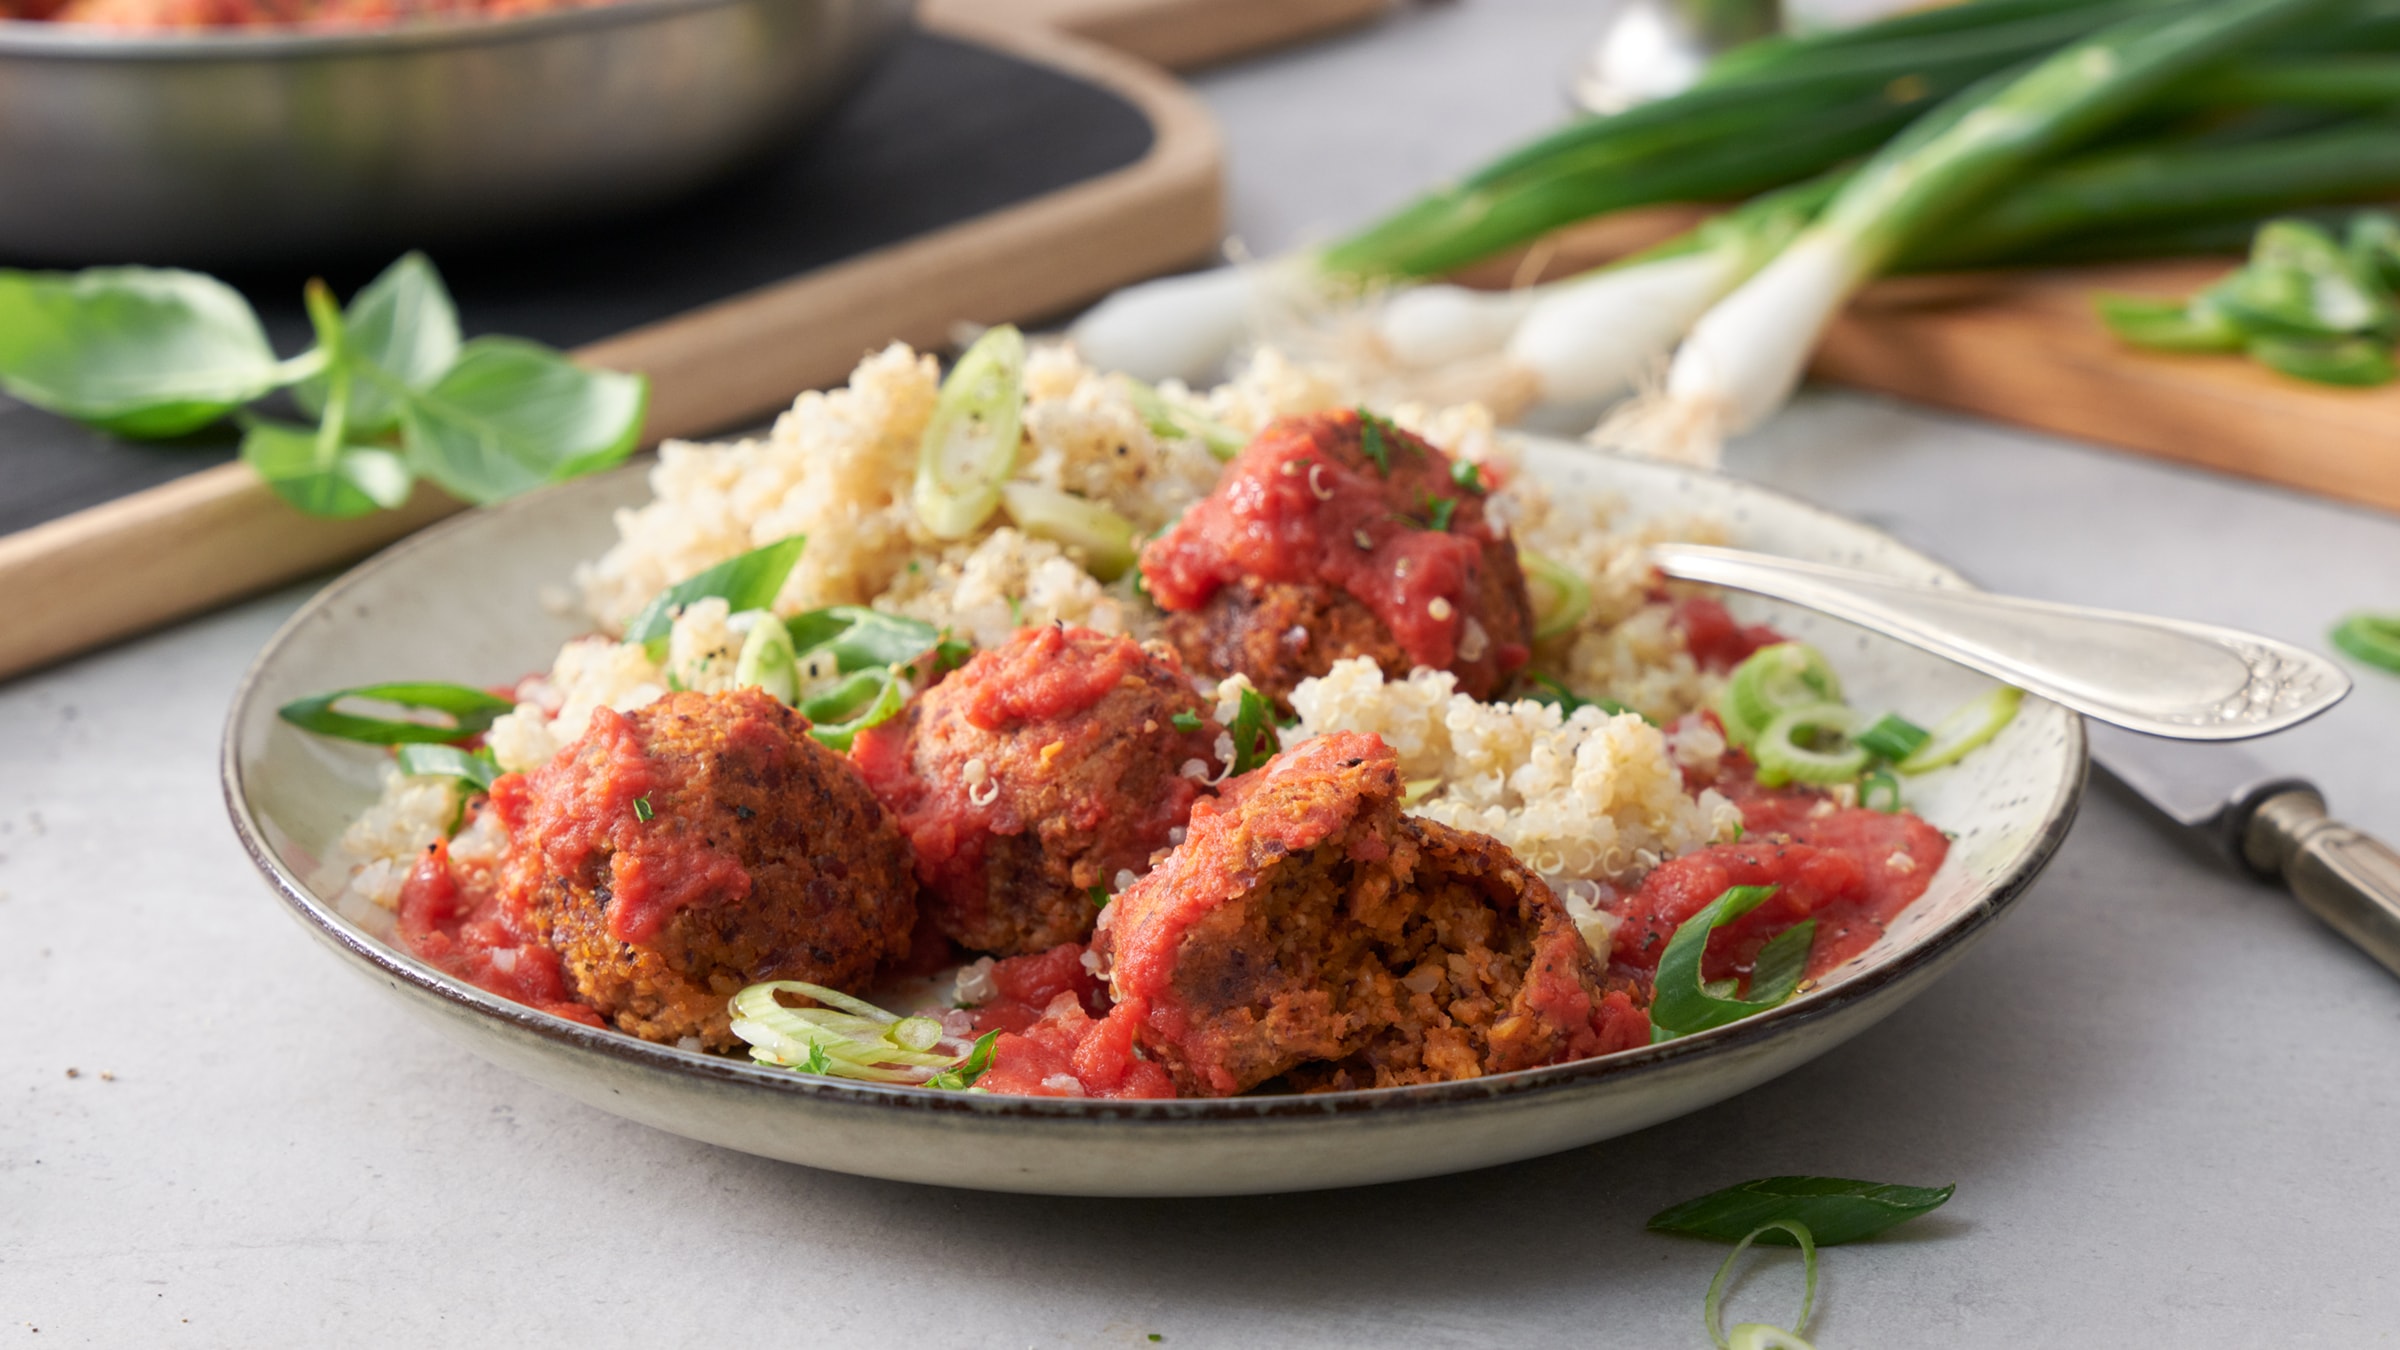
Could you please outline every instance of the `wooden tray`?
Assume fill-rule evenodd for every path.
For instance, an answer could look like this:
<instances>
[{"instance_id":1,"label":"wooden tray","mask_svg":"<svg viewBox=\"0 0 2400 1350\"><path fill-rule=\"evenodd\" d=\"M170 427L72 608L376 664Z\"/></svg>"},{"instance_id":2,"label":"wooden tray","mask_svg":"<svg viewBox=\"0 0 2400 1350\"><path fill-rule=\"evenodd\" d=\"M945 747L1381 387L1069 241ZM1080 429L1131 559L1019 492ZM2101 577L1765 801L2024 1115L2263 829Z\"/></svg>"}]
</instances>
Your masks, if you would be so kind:
<instances>
[{"instance_id":1,"label":"wooden tray","mask_svg":"<svg viewBox=\"0 0 2400 1350\"><path fill-rule=\"evenodd\" d=\"M940 347L959 321L1015 321L1063 312L1130 281L1206 258L1222 236L1221 152L1212 121L1191 95L1156 68L1092 41L1095 37L1179 66L1213 60L1372 18L1390 0L930 0L923 21L930 30L986 45L1105 89L1137 108L1153 129L1150 147L1137 161L1037 197L577 347L579 359L649 375L654 390L644 444L756 423L787 404L796 391L838 382L863 352L893 340ZM345 522L305 518L285 507L241 465L223 463L0 538L0 593L11 597L11 621L0 628L0 678L350 560L460 508L428 484L401 510Z\"/></svg>"}]
</instances>

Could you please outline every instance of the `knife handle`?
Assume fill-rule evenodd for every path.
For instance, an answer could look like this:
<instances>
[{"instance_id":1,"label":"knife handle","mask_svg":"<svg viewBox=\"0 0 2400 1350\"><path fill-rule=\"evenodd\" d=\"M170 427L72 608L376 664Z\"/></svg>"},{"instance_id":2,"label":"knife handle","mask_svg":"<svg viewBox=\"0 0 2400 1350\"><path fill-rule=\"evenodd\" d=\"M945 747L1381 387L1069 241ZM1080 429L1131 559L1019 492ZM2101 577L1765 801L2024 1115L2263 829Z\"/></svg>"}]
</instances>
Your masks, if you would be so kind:
<instances>
[{"instance_id":1,"label":"knife handle","mask_svg":"<svg viewBox=\"0 0 2400 1350\"><path fill-rule=\"evenodd\" d=\"M2258 804L2243 837L2245 860L2264 873L2281 877L2304 906L2395 974L2400 974L2400 854L2368 835L2328 817L2322 798L2312 790L2292 789Z\"/></svg>"}]
</instances>

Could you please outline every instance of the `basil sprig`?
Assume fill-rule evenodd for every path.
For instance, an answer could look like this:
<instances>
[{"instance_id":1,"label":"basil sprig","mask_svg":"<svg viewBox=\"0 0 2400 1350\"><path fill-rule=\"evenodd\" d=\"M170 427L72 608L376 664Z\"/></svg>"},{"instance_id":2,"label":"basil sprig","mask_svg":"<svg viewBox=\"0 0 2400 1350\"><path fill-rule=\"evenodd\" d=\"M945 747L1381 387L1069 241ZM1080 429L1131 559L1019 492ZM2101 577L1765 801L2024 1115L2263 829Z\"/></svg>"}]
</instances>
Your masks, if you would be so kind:
<instances>
[{"instance_id":1,"label":"basil sprig","mask_svg":"<svg viewBox=\"0 0 2400 1350\"><path fill-rule=\"evenodd\" d=\"M1648 1219L1649 1231L1735 1243L1770 1223L1795 1222L1806 1225L1819 1245L1838 1245L1871 1237L1941 1206L1954 1194L1955 1186L1918 1187L1830 1177L1780 1176L1747 1181L1666 1208ZM1793 1239L1781 1232L1759 1233L1755 1241L1775 1245L1794 1245Z\"/></svg>"},{"instance_id":2,"label":"basil sprig","mask_svg":"<svg viewBox=\"0 0 2400 1350\"><path fill-rule=\"evenodd\" d=\"M583 368L554 350L515 338L487 337L462 342L455 306L430 261L410 252L340 309L322 281L311 281L304 294L317 345L294 359L277 360L254 311L238 292L211 277L183 270L119 267L68 273L0 270L0 388L34 406L134 439L179 436L234 414L245 423L241 456L281 498L312 516L344 517L399 506L421 475L470 502L485 503L616 463L636 444L648 399L643 377ZM253 416L244 406L284 387L315 427Z\"/></svg>"},{"instance_id":3,"label":"basil sprig","mask_svg":"<svg viewBox=\"0 0 2400 1350\"><path fill-rule=\"evenodd\" d=\"M435 682L396 682L339 690L291 702L279 709L279 716L288 723L318 734L372 744L441 744L459 741L487 730L497 718L514 710L514 702L473 687ZM388 704L447 717L448 725L339 711L337 704L351 700Z\"/></svg>"},{"instance_id":4,"label":"basil sprig","mask_svg":"<svg viewBox=\"0 0 2400 1350\"><path fill-rule=\"evenodd\" d=\"M1710 932L1749 913L1778 890L1778 886L1732 886L1678 926L1659 962L1651 1011L1654 1043L1726 1025L1782 1004L1794 993L1801 978L1816 925L1814 920L1805 920L1771 939L1760 949L1752 967L1750 998L1733 997L1732 981L1704 982L1701 963Z\"/></svg>"}]
</instances>

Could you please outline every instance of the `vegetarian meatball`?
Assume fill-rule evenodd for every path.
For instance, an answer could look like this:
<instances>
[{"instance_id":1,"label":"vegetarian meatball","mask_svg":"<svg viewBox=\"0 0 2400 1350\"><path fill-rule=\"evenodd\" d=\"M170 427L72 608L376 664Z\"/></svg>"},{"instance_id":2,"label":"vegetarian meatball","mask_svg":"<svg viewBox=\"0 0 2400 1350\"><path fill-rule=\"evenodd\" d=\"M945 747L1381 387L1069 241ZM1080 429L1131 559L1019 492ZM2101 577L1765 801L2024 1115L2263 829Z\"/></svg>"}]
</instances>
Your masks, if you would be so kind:
<instances>
[{"instance_id":1,"label":"vegetarian meatball","mask_svg":"<svg viewBox=\"0 0 2400 1350\"><path fill-rule=\"evenodd\" d=\"M911 843L930 916L948 936L970 949L1001 955L1032 953L1085 938L1117 875L1147 871L1153 853L1168 846L1215 770L1216 727L1173 652L1087 630L1047 626L1021 630L1003 647L981 653L915 700L900 717L860 735L852 755Z\"/></svg>"},{"instance_id":2,"label":"vegetarian meatball","mask_svg":"<svg viewBox=\"0 0 2400 1350\"><path fill-rule=\"evenodd\" d=\"M725 693L678 692L628 714L599 709L585 735L531 775L507 775L493 785L493 804L512 833L503 879L533 928L560 956L580 996L620 1029L660 1042L695 1036L712 1049L732 1046L727 1000L746 984L792 978L852 991L862 987L883 960L906 952L916 904L906 845L862 779L843 758L808 736L806 719L759 689Z\"/></svg>"},{"instance_id":3,"label":"vegetarian meatball","mask_svg":"<svg viewBox=\"0 0 2400 1350\"><path fill-rule=\"evenodd\" d=\"M1186 842L1115 900L1099 940L1112 959L1113 1017L1136 1018L1135 1043L1168 1070L1184 1095L1228 1095L1278 1078L1294 1089L1365 1088L1469 1078L1600 1053L1603 1049L1602 970L1550 888L1494 839L1401 814L1396 756L1378 737L1342 731L1307 741L1195 807Z\"/></svg>"},{"instance_id":4,"label":"vegetarian meatball","mask_svg":"<svg viewBox=\"0 0 2400 1350\"><path fill-rule=\"evenodd\" d=\"M1480 479L1422 440L1377 417L1340 412L1278 421L1252 441L1228 467L1214 492L1143 550L1141 565L1148 591L1169 614L1166 634L1192 668L1220 677L1239 672L1283 706L1294 686L1350 656L1370 656L1394 679L1421 665L1453 671L1463 692L1487 699L1530 658L1531 604L1512 538L1486 515Z\"/></svg>"}]
</instances>

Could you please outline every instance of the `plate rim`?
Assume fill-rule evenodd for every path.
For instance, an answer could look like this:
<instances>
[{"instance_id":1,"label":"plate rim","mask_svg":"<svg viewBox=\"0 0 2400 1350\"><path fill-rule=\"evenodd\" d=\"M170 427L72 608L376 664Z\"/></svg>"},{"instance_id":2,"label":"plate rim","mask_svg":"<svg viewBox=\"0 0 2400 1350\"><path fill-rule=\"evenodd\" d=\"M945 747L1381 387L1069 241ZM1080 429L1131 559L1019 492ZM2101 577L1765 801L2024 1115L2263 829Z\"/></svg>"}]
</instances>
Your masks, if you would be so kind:
<instances>
[{"instance_id":1,"label":"plate rim","mask_svg":"<svg viewBox=\"0 0 2400 1350\"><path fill-rule=\"evenodd\" d=\"M1057 1098L961 1093L824 1078L676 1048L561 1018L480 990L380 941L337 913L278 858L250 804L239 753L244 734L257 714L257 690L286 646L319 614L340 604L354 587L497 516L542 510L558 497L649 472L647 457L600 474L556 485L442 521L396 542L340 574L303 603L273 633L234 686L220 739L219 784L235 834L253 866L301 925L378 976L571 1053L597 1054L642 1069L706 1079L721 1087L768 1093L815 1105L921 1112L935 1115L1159 1127L1412 1111L1562 1094L1601 1083L1652 1077L1701 1059L1784 1038L1814 1023L1834 1017L1970 942L2028 891L2060 848L2080 812L2091 766L2083 721L2065 710L2067 776L2055 789L2054 807L2008 871L1988 884L1980 900L1924 937L1918 945L1830 987L1722 1027L1661 1043L1564 1063L1445 1083L1252 1097L1148 1099ZM1515 435L1516 445L1563 447L1651 472L1719 479L1805 515L1870 534L1962 586L1969 584L1947 565L1879 529L1780 489L1678 465L1601 452L1543 435Z\"/></svg>"}]
</instances>

